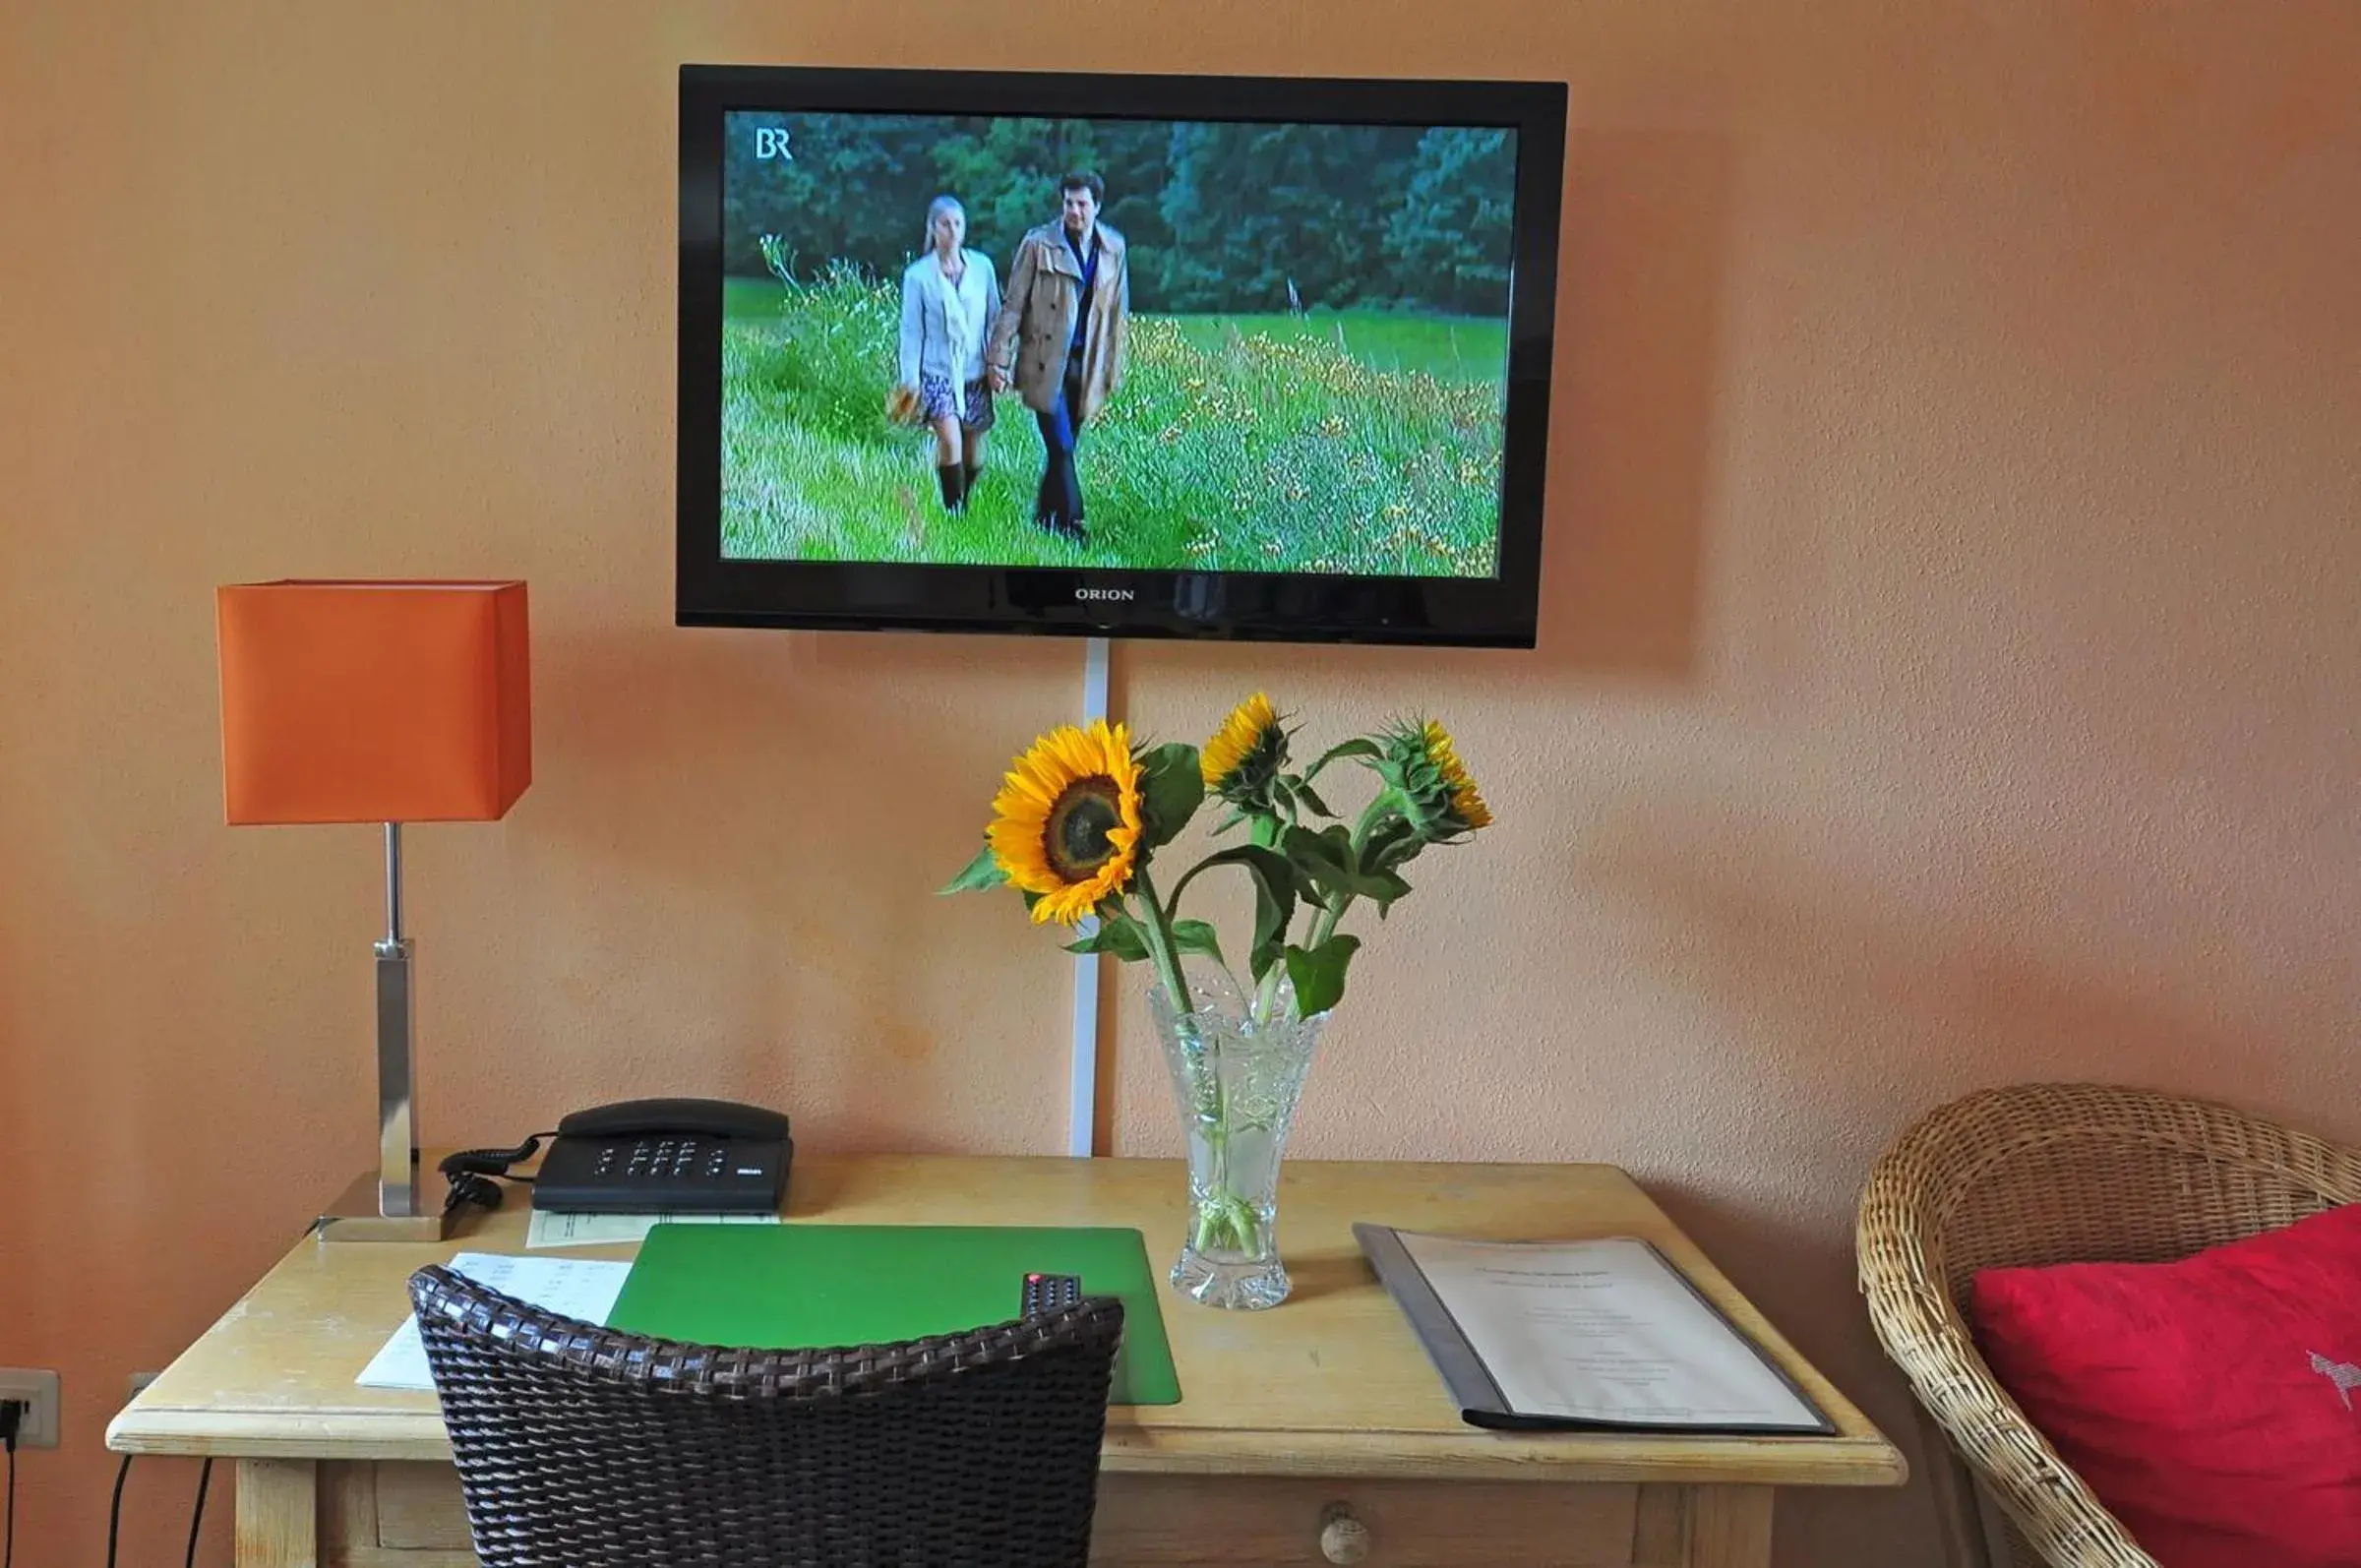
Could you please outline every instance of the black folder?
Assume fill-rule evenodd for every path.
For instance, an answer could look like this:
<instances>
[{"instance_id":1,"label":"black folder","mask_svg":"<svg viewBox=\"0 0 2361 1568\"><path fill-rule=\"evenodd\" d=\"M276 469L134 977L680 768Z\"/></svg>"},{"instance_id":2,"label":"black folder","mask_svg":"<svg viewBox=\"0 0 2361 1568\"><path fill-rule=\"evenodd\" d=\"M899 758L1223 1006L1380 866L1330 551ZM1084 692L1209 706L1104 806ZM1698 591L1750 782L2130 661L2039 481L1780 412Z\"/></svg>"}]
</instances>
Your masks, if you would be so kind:
<instances>
[{"instance_id":1,"label":"black folder","mask_svg":"<svg viewBox=\"0 0 2361 1568\"><path fill-rule=\"evenodd\" d=\"M1689 1297L1790 1394L1799 1410L1793 1421L1733 1421L1712 1414L1660 1407L1631 1417L1576 1416L1517 1410L1396 1229L1357 1222L1353 1232L1382 1283L1410 1322L1468 1424L1506 1431L1661 1431L1704 1434L1808 1436L1834 1435L1837 1427L1793 1380L1653 1245L1638 1237L1607 1238L1641 1246ZM1504 1243L1504 1254L1521 1243Z\"/></svg>"}]
</instances>

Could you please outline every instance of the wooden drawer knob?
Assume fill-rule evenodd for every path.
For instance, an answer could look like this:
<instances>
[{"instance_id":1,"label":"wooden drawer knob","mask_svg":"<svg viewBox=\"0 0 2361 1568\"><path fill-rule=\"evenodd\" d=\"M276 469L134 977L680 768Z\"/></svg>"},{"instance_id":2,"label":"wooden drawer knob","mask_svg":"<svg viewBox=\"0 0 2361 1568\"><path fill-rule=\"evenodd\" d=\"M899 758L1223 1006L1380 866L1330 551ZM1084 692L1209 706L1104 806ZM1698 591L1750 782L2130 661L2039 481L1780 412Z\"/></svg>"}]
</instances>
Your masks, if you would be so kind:
<instances>
[{"instance_id":1,"label":"wooden drawer knob","mask_svg":"<svg viewBox=\"0 0 2361 1568\"><path fill-rule=\"evenodd\" d=\"M1368 1556L1370 1542L1369 1532L1345 1504L1332 1504L1323 1512L1320 1535L1320 1549L1325 1560L1331 1564L1346 1565L1361 1563Z\"/></svg>"}]
</instances>

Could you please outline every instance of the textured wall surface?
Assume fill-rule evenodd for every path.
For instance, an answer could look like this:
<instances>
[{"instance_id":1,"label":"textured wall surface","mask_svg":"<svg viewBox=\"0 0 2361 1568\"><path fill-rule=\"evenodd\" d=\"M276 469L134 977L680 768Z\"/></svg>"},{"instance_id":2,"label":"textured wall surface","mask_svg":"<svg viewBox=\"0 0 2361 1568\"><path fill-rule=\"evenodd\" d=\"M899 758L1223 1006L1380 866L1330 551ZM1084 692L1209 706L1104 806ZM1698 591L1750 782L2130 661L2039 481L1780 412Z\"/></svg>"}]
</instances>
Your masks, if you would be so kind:
<instances>
[{"instance_id":1,"label":"textured wall surface","mask_svg":"<svg viewBox=\"0 0 2361 1568\"><path fill-rule=\"evenodd\" d=\"M161 1364L293 1238L321 1195L369 1159L367 947L379 913L371 831L221 826L211 588L275 574L520 574L533 584L539 781L507 822L412 833L426 1126L444 1140L509 1140L574 1105L676 1088L784 1104L809 1147L1054 1151L1061 1137L1066 962L1003 901L929 896L969 852L1002 759L1075 700L1075 644L674 631L670 621L675 64L695 60L1564 77L1574 100L1542 648L1533 655L1132 646L1118 652L1118 701L1146 729L1192 738L1256 684L1328 735L1422 707L1452 721L1501 824L1424 874L1363 959L1302 1120L1306 1155L1616 1160L1635 1171L1805 1350L1906 1443L1908 1403L1876 1355L1849 1280L1850 1203L1872 1155L1913 1114L1974 1085L2087 1075L2217 1095L2356 1141L2361 522L2361 9L2348 4L1763 4L1180 0L967 4L316 3L0 4L0 1363L64 1368L67 1446L22 1460L27 1561L91 1560L111 1465L98 1440L130 1370ZM1785 1565L1913 1563L1932 1538L1919 1487L1784 1506ZM1177 1146L1133 975L1113 999L1106 1140L1123 1153ZM142 1561L175 1550L190 1472L158 1463L134 1474Z\"/></svg>"}]
</instances>

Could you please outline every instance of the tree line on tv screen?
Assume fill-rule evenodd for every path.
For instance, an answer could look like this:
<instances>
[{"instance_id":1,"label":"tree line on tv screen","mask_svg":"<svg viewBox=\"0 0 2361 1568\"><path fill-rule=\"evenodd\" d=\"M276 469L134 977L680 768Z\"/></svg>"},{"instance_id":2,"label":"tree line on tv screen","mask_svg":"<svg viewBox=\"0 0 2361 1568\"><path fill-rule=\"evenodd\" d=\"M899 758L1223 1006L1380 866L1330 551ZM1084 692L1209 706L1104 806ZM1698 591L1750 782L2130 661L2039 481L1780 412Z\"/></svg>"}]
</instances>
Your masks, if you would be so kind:
<instances>
[{"instance_id":1,"label":"tree line on tv screen","mask_svg":"<svg viewBox=\"0 0 2361 1568\"><path fill-rule=\"evenodd\" d=\"M968 212L968 245L989 254L1003 276L1024 230L1058 216L1059 174L1068 169L1096 170L1108 187L1103 214L1131 244L1132 309L1150 313L1262 313L1301 308L1385 309L1504 316L1513 237L1514 135L1491 129L813 114L733 116L724 171L724 268L733 274L765 275L760 235L781 234L799 277L809 280L847 261L878 278L893 278L922 248L925 211L938 194L957 196ZM787 128L786 156L757 154L757 127Z\"/></svg>"}]
</instances>

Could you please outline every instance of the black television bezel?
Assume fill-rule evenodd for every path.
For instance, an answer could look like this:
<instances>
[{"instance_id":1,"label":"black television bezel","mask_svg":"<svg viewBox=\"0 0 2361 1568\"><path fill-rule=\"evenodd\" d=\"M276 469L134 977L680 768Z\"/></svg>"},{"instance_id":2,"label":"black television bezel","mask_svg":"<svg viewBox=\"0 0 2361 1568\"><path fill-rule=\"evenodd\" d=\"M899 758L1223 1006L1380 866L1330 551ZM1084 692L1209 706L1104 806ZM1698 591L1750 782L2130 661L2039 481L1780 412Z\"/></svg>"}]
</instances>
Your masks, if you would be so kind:
<instances>
[{"instance_id":1,"label":"black television bezel","mask_svg":"<svg viewBox=\"0 0 2361 1568\"><path fill-rule=\"evenodd\" d=\"M1321 79L684 65L680 77L680 246L676 623L682 626L920 631L1532 648L1537 627L1567 91L1564 83ZM1487 579L724 559L720 549L723 116L734 110L814 111L1496 126L1515 129L1519 142L1497 574Z\"/></svg>"}]
</instances>

